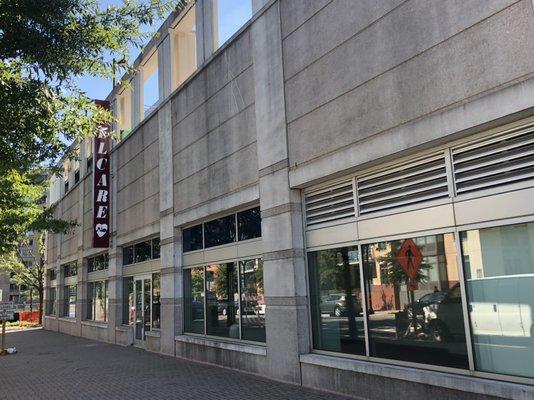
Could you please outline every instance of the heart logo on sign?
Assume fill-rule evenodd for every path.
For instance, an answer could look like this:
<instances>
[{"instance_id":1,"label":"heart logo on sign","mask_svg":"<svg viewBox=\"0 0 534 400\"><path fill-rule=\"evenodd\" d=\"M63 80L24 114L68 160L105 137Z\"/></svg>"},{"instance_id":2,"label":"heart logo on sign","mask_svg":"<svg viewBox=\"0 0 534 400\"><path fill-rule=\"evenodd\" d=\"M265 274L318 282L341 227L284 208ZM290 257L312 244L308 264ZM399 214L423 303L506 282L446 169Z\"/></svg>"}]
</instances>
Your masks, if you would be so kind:
<instances>
[{"instance_id":1,"label":"heart logo on sign","mask_svg":"<svg viewBox=\"0 0 534 400\"><path fill-rule=\"evenodd\" d=\"M108 229L108 225L106 224L97 224L95 227L96 234L101 238L102 237L107 233Z\"/></svg>"}]
</instances>

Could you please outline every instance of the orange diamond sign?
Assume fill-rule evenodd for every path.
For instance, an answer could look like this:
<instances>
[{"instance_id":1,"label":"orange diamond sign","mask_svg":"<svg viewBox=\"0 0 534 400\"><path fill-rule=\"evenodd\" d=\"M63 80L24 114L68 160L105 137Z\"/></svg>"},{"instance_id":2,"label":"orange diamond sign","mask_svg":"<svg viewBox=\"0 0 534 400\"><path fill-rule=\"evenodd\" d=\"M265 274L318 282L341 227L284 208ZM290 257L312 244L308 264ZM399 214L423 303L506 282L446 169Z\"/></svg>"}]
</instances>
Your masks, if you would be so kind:
<instances>
[{"instance_id":1,"label":"orange diamond sign","mask_svg":"<svg viewBox=\"0 0 534 400\"><path fill-rule=\"evenodd\" d=\"M412 239L406 239L403 243L397 254L396 258L398 262L412 282L415 281L417 277L418 271L421 265L423 257L421 252L417 246Z\"/></svg>"}]
</instances>

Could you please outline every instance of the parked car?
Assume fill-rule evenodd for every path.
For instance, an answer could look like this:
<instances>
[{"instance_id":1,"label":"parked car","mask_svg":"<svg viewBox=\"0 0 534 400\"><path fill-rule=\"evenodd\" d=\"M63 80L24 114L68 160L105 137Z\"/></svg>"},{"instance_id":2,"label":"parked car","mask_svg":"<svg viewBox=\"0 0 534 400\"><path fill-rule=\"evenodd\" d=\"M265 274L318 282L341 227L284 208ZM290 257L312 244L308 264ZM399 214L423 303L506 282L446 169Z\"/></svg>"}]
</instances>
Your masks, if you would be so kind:
<instances>
[{"instance_id":1,"label":"parked car","mask_svg":"<svg viewBox=\"0 0 534 400\"><path fill-rule=\"evenodd\" d=\"M432 340L437 341L453 341L455 337L463 337L465 332L462 315L462 302L459 282L446 291L431 293L422 297L416 304L416 308L421 307L425 328Z\"/></svg>"},{"instance_id":2,"label":"parked car","mask_svg":"<svg viewBox=\"0 0 534 400\"><path fill-rule=\"evenodd\" d=\"M346 295L342 293L332 294L325 296L321 297L320 302L320 309L321 313L326 314L332 315L338 317L346 315L347 313ZM360 315L362 311L361 306L354 297L355 305L355 311L356 315Z\"/></svg>"}]
</instances>

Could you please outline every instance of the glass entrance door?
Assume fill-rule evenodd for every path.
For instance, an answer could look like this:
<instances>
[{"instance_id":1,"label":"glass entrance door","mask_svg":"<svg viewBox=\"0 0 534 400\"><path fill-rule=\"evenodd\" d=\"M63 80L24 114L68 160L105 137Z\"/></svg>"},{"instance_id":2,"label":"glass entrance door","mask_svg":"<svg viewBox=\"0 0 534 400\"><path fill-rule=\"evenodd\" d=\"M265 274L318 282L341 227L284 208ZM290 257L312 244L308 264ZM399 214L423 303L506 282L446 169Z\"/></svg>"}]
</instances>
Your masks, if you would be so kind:
<instances>
[{"instance_id":1,"label":"glass entrance door","mask_svg":"<svg viewBox=\"0 0 534 400\"><path fill-rule=\"evenodd\" d=\"M136 344L142 345L146 338L146 332L151 330L151 295L152 291L151 284L151 277L145 278L136 278L134 287L135 309L135 322L134 326L135 332L134 332Z\"/></svg>"}]
</instances>

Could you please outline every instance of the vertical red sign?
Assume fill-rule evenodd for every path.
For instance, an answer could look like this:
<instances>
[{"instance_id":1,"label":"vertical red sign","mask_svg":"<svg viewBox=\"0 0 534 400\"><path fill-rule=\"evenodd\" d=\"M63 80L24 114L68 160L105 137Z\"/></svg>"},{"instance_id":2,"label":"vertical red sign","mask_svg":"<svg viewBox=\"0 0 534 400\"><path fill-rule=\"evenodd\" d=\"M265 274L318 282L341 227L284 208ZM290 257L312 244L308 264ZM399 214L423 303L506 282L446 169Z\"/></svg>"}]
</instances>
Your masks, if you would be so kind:
<instances>
[{"instance_id":1,"label":"vertical red sign","mask_svg":"<svg viewBox=\"0 0 534 400\"><path fill-rule=\"evenodd\" d=\"M100 126L97 134L94 138L93 159L93 248L109 248L110 224L110 164L110 130L108 126ZM105 108L109 108L109 103L104 101L96 101L97 104Z\"/></svg>"}]
</instances>

